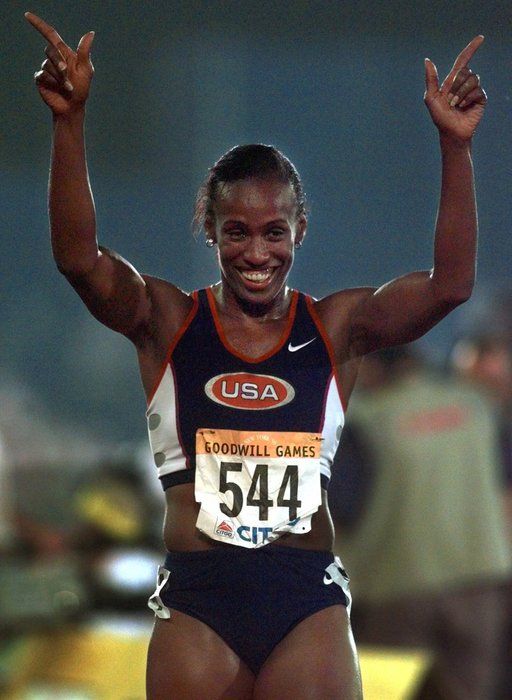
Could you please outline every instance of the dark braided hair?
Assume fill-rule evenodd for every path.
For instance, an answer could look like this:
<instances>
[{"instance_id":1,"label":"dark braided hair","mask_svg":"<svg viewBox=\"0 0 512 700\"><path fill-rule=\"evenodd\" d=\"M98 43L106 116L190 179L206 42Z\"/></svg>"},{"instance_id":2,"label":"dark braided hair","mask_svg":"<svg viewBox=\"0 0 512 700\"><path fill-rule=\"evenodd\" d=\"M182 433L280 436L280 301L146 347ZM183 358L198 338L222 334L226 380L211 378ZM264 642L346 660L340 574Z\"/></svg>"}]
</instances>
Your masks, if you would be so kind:
<instances>
[{"instance_id":1,"label":"dark braided hair","mask_svg":"<svg viewBox=\"0 0 512 700\"><path fill-rule=\"evenodd\" d=\"M292 162L274 146L261 144L237 145L227 152L209 169L208 174L198 191L196 199L192 224L193 231L197 235L204 226L207 216L213 215L213 206L220 188L223 184L251 178L263 180L275 179L281 182L290 184L295 194L297 209L297 217L306 213L306 197L299 174Z\"/></svg>"}]
</instances>

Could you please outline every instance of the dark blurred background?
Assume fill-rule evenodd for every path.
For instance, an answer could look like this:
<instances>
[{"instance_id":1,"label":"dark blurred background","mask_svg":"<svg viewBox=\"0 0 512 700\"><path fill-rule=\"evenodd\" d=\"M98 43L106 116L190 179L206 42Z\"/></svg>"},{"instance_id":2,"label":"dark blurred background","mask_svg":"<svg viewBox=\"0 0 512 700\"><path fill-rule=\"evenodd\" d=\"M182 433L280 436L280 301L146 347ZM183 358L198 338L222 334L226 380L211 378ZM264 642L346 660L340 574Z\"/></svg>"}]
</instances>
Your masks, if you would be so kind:
<instances>
[{"instance_id":1,"label":"dark blurred background","mask_svg":"<svg viewBox=\"0 0 512 700\"><path fill-rule=\"evenodd\" d=\"M97 31L93 51L96 74L88 111L88 152L101 241L127 257L140 271L168 278L187 290L216 281L213 253L189 233L194 195L208 167L233 144L258 141L275 144L291 158L303 176L311 207L308 239L292 275L293 284L317 296L352 285L378 285L401 273L431 266L432 237L439 186L439 158L436 134L423 105L423 57L432 57L444 78L458 52L476 33L487 37L473 64L489 94L489 106L474 146L481 233L478 286L473 306L477 313L478 299L510 276L511 104L511 4L504 2L404 2L258 1L36 1L31 4L14 0L2 3L3 63L0 85L4 105L1 150L2 199L0 357L3 379L26 387L58 420L80 426L97 441L144 439L144 402L130 343L96 324L53 266L47 238L46 189L51 124L49 112L39 99L31 77L43 59L44 40L25 22L22 12L29 8L56 26L71 47L90 29ZM460 326L461 312L456 312L423 341L442 356Z\"/></svg>"}]
</instances>

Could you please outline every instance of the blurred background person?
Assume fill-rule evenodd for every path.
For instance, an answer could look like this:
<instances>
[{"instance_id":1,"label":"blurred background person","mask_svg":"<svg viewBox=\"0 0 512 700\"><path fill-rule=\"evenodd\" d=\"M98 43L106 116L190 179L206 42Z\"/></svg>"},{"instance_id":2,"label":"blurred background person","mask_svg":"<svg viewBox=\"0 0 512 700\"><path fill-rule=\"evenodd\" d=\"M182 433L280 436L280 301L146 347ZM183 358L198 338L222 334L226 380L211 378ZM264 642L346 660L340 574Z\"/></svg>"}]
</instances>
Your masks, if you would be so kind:
<instances>
[{"instance_id":1,"label":"blurred background person","mask_svg":"<svg viewBox=\"0 0 512 700\"><path fill-rule=\"evenodd\" d=\"M512 539L512 334L509 338L506 333L486 332L476 332L458 340L455 344L450 356L450 366L460 377L467 380L486 395L495 407L498 426L499 441L503 468L502 475L506 490L506 505ZM512 327L512 311L510 323Z\"/></svg>"},{"instance_id":2,"label":"blurred background person","mask_svg":"<svg viewBox=\"0 0 512 700\"><path fill-rule=\"evenodd\" d=\"M121 459L112 458L100 464L83 478L72 495L72 507L76 522L73 544L75 551L80 553L92 605L96 612L100 610L114 612L129 610L140 613L154 587L154 570L159 564L161 508L151 492L147 488L137 460L125 456Z\"/></svg>"},{"instance_id":3,"label":"blurred background person","mask_svg":"<svg viewBox=\"0 0 512 700\"><path fill-rule=\"evenodd\" d=\"M349 409L349 421L357 433L373 466L365 471L372 481L364 487L358 486L357 493L367 495L357 509L359 517L345 519L342 496L344 473L352 469L352 480L357 482L354 459L346 465L341 450L329 494L336 523L336 549L343 552L355 592L354 633L359 644L424 648L432 653L432 665L415 698L425 700L490 700L497 697L498 680L503 673L503 649L506 620L503 584L512 576L512 562L502 505L503 485L500 475L501 464L493 409L482 395L462 382L437 374L428 368L415 349L402 346L369 355L363 362L359 386Z\"/></svg>"},{"instance_id":4,"label":"blurred background person","mask_svg":"<svg viewBox=\"0 0 512 700\"><path fill-rule=\"evenodd\" d=\"M495 317L490 329L470 332L455 343L449 359L450 368L459 376L472 384L490 399L495 408L498 427L498 435L502 467L501 474L504 489L503 494L509 540L512 544L512 302L512 295L504 289L495 298L496 302L491 311ZM512 696L512 584L508 584L507 593L507 608L504 615L508 622L505 671L502 681L501 697L506 700Z\"/></svg>"},{"instance_id":5,"label":"blurred background person","mask_svg":"<svg viewBox=\"0 0 512 700\"><path fill-rule=\"evenodd\" d=\"M36 697L44 700L55 697L91 697L86 693L79 695L78 681L70 686L70 659L81 650L100 625L102 630L90 645L95 650L107 633L114 634L126 643L142 638L141 647L125 664L128 684L139 656L143 667L151 620L144 627L139 611L154 588L154 570L160 560L160 520L163 507L161 494L150 491L148 475L149 455L136 444L115 445L93 440L83 428L69 425L20 380L12 377L0 377L0 697ZM93 669L88 678L84 677L82 683L95 678Z\"/></svg>"}]
</instances>

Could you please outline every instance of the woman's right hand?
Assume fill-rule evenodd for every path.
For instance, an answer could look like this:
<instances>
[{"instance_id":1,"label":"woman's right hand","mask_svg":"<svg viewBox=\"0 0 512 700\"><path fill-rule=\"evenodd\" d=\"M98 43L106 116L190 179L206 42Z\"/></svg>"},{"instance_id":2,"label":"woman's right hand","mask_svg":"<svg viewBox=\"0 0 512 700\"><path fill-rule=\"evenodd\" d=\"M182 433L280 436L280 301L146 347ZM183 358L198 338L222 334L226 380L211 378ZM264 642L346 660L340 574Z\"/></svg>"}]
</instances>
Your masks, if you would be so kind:
<instances>
[{"instance_id":1,"label":"woman's right hand","mask_svg":"<svg viewBox=\"0 0 512 700\"><path fill-rule=\"evenodd\" d=\"M91 47L94 37L94 32L89 32L82 37L75 52L66 44L55 29L33 13L27 12L25 16L27 20L48 42L45 52L47 57L43 62L40 70L35 73L34 78L42 98L52 111L55 116L68 115L83 108L87 99L94 71L90 56Z\"/></svg>"}]
</instances>

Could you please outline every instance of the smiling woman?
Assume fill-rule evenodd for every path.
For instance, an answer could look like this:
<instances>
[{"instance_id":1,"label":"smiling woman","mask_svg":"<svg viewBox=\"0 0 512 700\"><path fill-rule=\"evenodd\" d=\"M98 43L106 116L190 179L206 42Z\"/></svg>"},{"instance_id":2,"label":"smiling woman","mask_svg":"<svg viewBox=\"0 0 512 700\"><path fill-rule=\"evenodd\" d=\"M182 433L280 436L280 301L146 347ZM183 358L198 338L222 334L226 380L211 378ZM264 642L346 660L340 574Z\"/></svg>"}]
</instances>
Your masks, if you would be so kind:
<instances>
[{"instance_id":1,"label":"smiling woman","mask_svg":"<svg viewBox=\"0 0 512 700\"><path fill-rule=\"evenodd\" d=\"M215 291L223 297L230 296L237 299L236 305L246 303L260 314L279 298L279 302L272 312L282 314L289 303L289 295L286 289L286 281L293 262L295 245L302 242L306 228L306 219L304 214L299 215L295 197L290 184L280 182L270 175L271 179L251 178L225 184L219 189L204 225L208 239L218 244L218 260L222 281L222 286Z\"/></svg>"},{"instance_id":2,"label":"smiling woman","mask_svg":"<svg viewBox=\"0 0 512 700\"><path fill-rule=\"evenodd\" d=\"M373 350L418 338L470 295L474 279L476 223L470 141L484 110L485 94L467 63L484 39L478 36L462 51L441 87L434 64L426 60L426 104L440 135L443 169L433 269L410 273L379 288L342 289L319 301L286 286L296 248L302 244L307 225L304 191L295 167L275 147L260 145L237 146L214 164L196 200L195 227L205 229L208 246L216 246L221 281L188 294L169 282L139 273L117 253L97 245L95 212L87 171L84 134L85 108L93 73L90 53L94 33L84 34L75 52L40 18L28 12L26 18L48 42L45 59L35 78L40 94L53 113L53 146L49 194L52 245L56 264L98 320L129 338L135 346L148 406L148 428L157 474L166 493L165 565L159 568L157 589L148 603L157 615L148 658L148 699L199 697L241 699L361 698L361 683L349 616L351 602L346 571L332 552L333 530L325 492L361 356ZM215 453L211 444L226 445Z\"/></svg>"},{"instance_id":3,"label":"smiling woman","mask_svg":"<svg viewBox=\"0 0 512 700\"><path fill-rule=\"evenodd\" d=\"M287 277L293 263L294 249L301 246L306 230L305 197L301 179L294 165L274 147L261 144L254 144L235 147L222 156L211 169L197 196L194 223L195 229L204 228L208 246L218 245L218 260L223 282L223 293L232 293L241 301L253 306L253 313L258 314L284 290ZM284 294L283 301L288 304L288 295Z\"/></svg>"}]
</instances>

